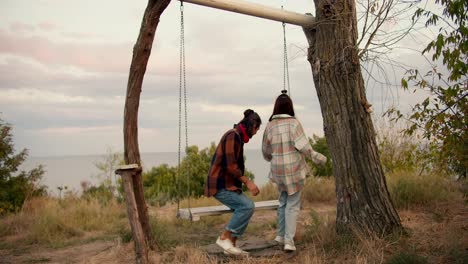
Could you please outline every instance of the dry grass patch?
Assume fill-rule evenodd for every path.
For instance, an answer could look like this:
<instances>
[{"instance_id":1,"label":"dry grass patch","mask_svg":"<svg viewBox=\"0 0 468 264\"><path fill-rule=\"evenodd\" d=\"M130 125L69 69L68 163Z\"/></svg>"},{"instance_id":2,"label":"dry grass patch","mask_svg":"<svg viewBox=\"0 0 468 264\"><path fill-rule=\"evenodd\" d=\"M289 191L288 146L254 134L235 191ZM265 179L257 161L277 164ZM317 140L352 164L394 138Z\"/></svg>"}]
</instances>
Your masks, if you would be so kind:
<instances>
[{"instance_id":1,"label":"dry grass patch","mask_svg":"<svg viewBox=\"0 0 468 264\"><path fill-rule=\"evenodd\" d=\"M416 255L427 260L427 263L468 263L468 253L465 246L468 245L468 221L468 208L461 198L446 202L433 203L430 207L414 207L410 210L405 210L399 211L403 226L407 229L409 235L401 240L396 247L395 256L402 255L402 258L411 258Z\"/></svg>"},{"instance_id":2,"label":"dry grass patch","mask_svg":"<svg viewBox=\"0 0 468 264\"><path fill-rule=\"evenodd\" d=\"M42 197L43 198L36 198L26 202L23 208L19 213L8 216L2 220L2 230L0 233L3 236L19 236L24 244L46 244L53 247L58 247L63 246L72 239L82 238L87 240L92 239L85 235L90 232L98 233L102 236L111 235L116 233L128 223L125 212L125 208L116 202L112 201L105 204L100 203L96 200L78 199L71 197L62 200Z\"/></svg>"},{"instance_id":3,"label":"dry grass patch","mask_svg":"<svg viewBox=\"0 0 468 264\"><path fill-rule=\"evenodd\" d=\"M263 185L260 189L260 193L256 196L254 197L250 197L255 201L259 201L276 200L280 197L279 196L278 190L276 185L270 182L266 183L268 184Z\"/></svg>"},{"instance_id":4,"label":"dry grass patch","mask_svg":"<svg viewBox=\"0 0 468 264\"><path fill-rule=\"evenodd\" d=\"M209 197L201 196L203 197L195 198L191 198L190 201L190 206L191 208L195 207L199 207L212 206L222 205L220 202L213 197ZM188 208L189 206L189 199L186 198L180 201L180 207L183 208Z\"/></svg>"},{"instance_id":5,"label":"dry grass patch","mask_svg":"<svg viewBox=\"0 0 468 264\"><path fill-rule=\"evenodd\" d=\"M307 203L316 203L318 202L323 203L335 203L336 199L335 185L335 181L334 177L308 177L306 183L302 196L303 201Z\"/></svg>"},{"instance_id":6,"label":"dry grass patch","mask_svg":"<svg viewBox=\"0 0 468 264\"><path fill-rule=\"evenodd\" d=\"M163 255L163 263L191 264L197 264L201 263L212 264L217 264L218 262L216 257L210 256L206 253L196 248L191 247L187 247L177 246L171 254L166 254L166 256Z\"/></svg>"},{"instance_id":7,"label":"dry grass patch","mask_svg":"<svg viewBox=\"0 0 468 264\"><path fill-rule=\"evenodd\" d=\"M326 224L322 223L318 229L309 230L311 236L303 246L305 252L301 256L304 261L303 263L383 263L386 251L391 243L384 239L376 237L369 237L356 232L348 235L338 235L335 231L335 227L334 222L331 221ZM313 249L313 254L309 251Z\"/></svg>"},{"instance_id":8,"label":"dry grass patch","mask_svg":"<svg viewBox=\"0 0 468 264\"><path fill-rule=\"evenodd\" d=\"M419 174L415 172L403 172L399 172L393 173L387 176L387 180L389 191L395 206L402 209L406 209L410 207L426 206L440 202L453 200L460 196L459 188L456 182L446 177L434 174Z\"/></svg>"}]
</instances>

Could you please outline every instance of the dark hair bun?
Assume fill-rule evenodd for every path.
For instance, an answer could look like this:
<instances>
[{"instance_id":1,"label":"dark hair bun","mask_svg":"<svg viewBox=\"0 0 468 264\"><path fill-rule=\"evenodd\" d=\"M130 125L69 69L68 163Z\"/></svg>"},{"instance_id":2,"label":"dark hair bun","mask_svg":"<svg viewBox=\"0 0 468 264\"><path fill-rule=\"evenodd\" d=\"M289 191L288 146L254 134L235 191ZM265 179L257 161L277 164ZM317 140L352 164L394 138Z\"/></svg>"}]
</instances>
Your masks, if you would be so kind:
<instances>
[{"instance_id":1,"label":"dark hair bun","mask_svg":"<svg viewBox=\"0 0 468 264\"><path fill-rule=\"evenodd\" d=\"M248 109L244 111L244 118L246 118L255 112L251 109Z\"/></svg>"},{"instance_id":2,"label":"dark hair bun","mask_svg":"<svg viewBox=\"0 0 468 264\"><path fill-rule=\"evenodd\" d=\"M281 94L287 94L287 90L283 90L282 89Z\"/></svg>"}]
</instances>

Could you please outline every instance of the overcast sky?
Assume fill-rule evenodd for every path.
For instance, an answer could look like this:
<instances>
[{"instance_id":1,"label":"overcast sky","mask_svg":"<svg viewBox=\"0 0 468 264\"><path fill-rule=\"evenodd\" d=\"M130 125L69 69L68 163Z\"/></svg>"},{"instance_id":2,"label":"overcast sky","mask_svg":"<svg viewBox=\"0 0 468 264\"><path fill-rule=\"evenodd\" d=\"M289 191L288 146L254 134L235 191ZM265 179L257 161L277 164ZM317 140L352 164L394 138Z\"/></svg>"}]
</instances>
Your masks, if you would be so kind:
<instances>
[{"instance_id":1,"label":"overcast sky","mask_svg":"<svg viewBox=\"0 0 468 264\"><path fill-rule=\"evenodd\" d=\"M92 1L40 0L1 0L0 8L0 117L12 125L16 149L29 148L31 156L46 156L104 154L108 148L118 151L123 151L123 121L124 99L133 46L136 40L147 1L107 0ZM265 124L272 110L274 101L283 87L283 40L281 23L194 5L186 3L184 11L185 15L188 115L188 142L204 148L217 141L225 131L240 120L245 109L252 108L260 114ZM177 151L179 68L179 40L180 32L179 1L173 0L161 17L142 90L139 114L139 140L141 152L156 152ZM287 31L291 92L297 115L309 135L323 135L322 118L309 64L306 57L307 42L300 26L287 25ZM407 108L416 98L398 88L402 71L392 69L385 76L376 74L378 80L395 84L389 87L366 77L368 99L374 106L374 118L378 118L391 104ZM249 0L258 3L267 2L268 6L279 7L284 4L286 9L300 13L315 13L313 0L275 1ZM424 60L415 52L410 52L406 49L396 49L391 57L408 65ZM428 40L412 37L405 38L398 46L416 49ZM260 149L262 130L246 147L252 149ZM390 27L400 27L399 21L395 21Z\"/></svg>"}]
</instances>

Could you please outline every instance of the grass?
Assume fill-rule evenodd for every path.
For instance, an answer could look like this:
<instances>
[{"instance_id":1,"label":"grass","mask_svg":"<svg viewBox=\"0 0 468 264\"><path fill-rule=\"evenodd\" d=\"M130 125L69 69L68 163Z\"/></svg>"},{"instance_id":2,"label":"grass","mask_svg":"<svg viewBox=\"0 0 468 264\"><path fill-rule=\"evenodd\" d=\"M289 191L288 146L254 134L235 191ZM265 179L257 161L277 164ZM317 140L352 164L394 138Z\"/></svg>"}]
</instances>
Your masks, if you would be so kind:
<instances>
[{"instance_id":1,"label":"grass","mask_svg":"<svg viewBox=\"0 0 468 264\"><path fill-rule=\"evenodd\" d=\"M322 203L335 203L336 199L335 188L335 181L333 177L308 177L305 186L303 193L303 198L304 202L313 203L321 202Z\"/></svg>"},{"instance_id":2,"label":"grass","mask_svg":"<svg viewBox=\"0 0 468 264\"><path fill-rule=\"evenodd\" d=\"M397 235L388 238L370 237L358 234L351 236L338 235L335 231L336 225L334 178L309 178L304 191L304 207L300 215L296 239L300 253L291 260L282 256L263 258L234 259L212 256L198 248L213 243L231 216L227 214L219 216L202 217L200 221L191 223L174 217L175 204L159 208L151 208L151 224L153 228L153 234L158 244L163 263L386 263L390 264L403 263L467 263L468 255L465 248L468 242L466 234L466 204L457 186L442 177L399 172L387 176L388 187L398 209L403 224L408 231L408 236ZM97 239L112 239L119 236L125 245L131 245L131 232L126 215L125 205L112 201L104 203L92 199L88 200L69 197L62 200L50 198L38 198L27 202L21 212L0 219L0 254L21 255L33 246L49 249L88 243ZM246 235L270 239L274 237L276 226L276 215L274 211L257 212L247 230ZM261 188L260 196L254 197L256 201L276 199L278 194L275 186L270 183ZM203 197L198 199L190 199L191 207L218 205L216 199ZM125 246L125 249L115 249L116 260L125 256L133 256L133 249ZM53 257L45 256L37 256L36 260L53 261ZM188 200L182 200L181 207L188 206Z\"/></svg>"},{"instance_id":3,"label":"grass","mask_svg":"<svg viewBox=\"0 0 468 264\"><path fill-rule=\"evenodd\" d=\"M190 201L190 207L201 207L210 206L223 205L215 199L210 197L205 197L203 196L195 199L191 198ZM189 199L186 198L180 201L180 207L183 208L188 208L189 206Z\"/></svg>"},{"instance_id":4,"label":"grass","mask_svg":"<svg viewBox=\"0 0 468 264\"><path fill-rule=\"evenodd\" d=\"M87 239L86 234L90 232L98 233L102 236L114 234L124 226L128 222L123 205L117 203L112 201L104 205L96 200L77 199L72 196L62 200L51 198L36 198L25 203L22 211L3 220L2 230L0 232L1 236L16 235L22 235L24 244L45 244L52 247L60 247L69 244L69 240L80 238Z\"/></svg>"},{"instance_id":5,"label":"grass","mask_svg":"<svg viewBox=\"0 0 468 264\"><path fill-rule=\"evenodd\" d=\"M432 174L417 174L414 172L396 172L387 177L389 191L395 206L398 208L404 209L417 206L426 206L430 204L452 200L459 196L456 184L445 177Z\"/></svg>"},{"instance_id":6,"label":"grass","mask_svg":"<svg viewBox=\"0 0 468 264\"><path fill-rule=\"evenodd\" d=\"M440 248L437 242L433 245L431 234L425 234L414 241L400 234L396 234L388 238L372 237L357 234L345 236L335 233L335 222L336 212L320 212L313 209L316 203L335 204L334 178L309 178L304 191L304 199L308 216L308 222L303 225L298 232L301 236L299 244L308 249L294 260L294 262L303 263L434 263L441 263L432 261L430 257L413 253L407 249L407 243L411 243L415 247L408 247L413 250L422 250L426 255L435 254L445 256L444 259L451 260L463 258L463 246L459 244L449 246L434 252L434 248ZM403 202L404 206L397 207L405 210L412 209L419 210L428 206L442 203L452 198L456 200L459 195L454 187L443 178L439 177L429 178L419 178L414 175L406 177L400 174L391 174L389 178L389 190ZM187 244L187 248L178 246L171 260L175 263L218 263L203 252ZM251 223L246 233L255 234L261 237L275 229L275 218L269 221L255 222ZM447 212L444 211L445 206L441 205L439 209L435 208L425 215L431 223L442 225L446 220ZM268 259L224 260L225 263L284 263L285 259L277 258L266 258ZM262 196L254 197L255 201L261 200L276 199L278 190L272 185L266 185L261 191ZM424 188L424 192L439 192L437 193L423 196L419 191L409 196L401 190L401 182L402 178L409 186ZM454 236L456 241L462 241L462 236ZM446 237L439 242L449 244ZM422 235L414 232L413 237ZM423 184L422 179L429 181ZM430 226L427 222L423 224Z\"/></svg>"},{"instance_id":7,"label":"grass","mask_svg":"<svg viewBox=\"0 0 468 264\"><path fill-rule=\"evenodd\" d=\"M424 264L429 263L427 259L414 253L404 252L400 252L390 257L390 259L385 263L388 264Z\"/></svg>"},{"instance_id":8,"label":"grass","mask_svg":"<svg viewBox=\"0 0 468 264\"><path fill-rule=\"evenodd\" d=\"M37 259L31 259L25 262L26 263L49 263L51 260L48 258L39 258Z\"/></svg>"},{"instance_id":9,"label":"grass","mask_svg":"<svg viewBox=\"0 0 468 264\"><path fill-rule=\"evenodd\" d=\"M194 222L190 222L186 220L178 219L168 219L155 217L150 219L152 227L153 235L157 241L158 247L162 250L167 250L183 244L195 246L200 245L206 245L213 242L222 230L222 225L228 221L228 215L221 216L216 216L203 218L199 221ZM216 233L212 230L217 227Z\"/></svg>"},{"instance_id":10,"label":"grass","mask_svg":"<svg viewBox=\"0 0 468 264\"><path fill-rule=\"evenodd\" d=\"M251 198L255 201L262 201L273 200L277 200L279 196L278 191L276 185L275 185L270 182L269 182L261 187L260 188L260 193L256 196Z\"/></svg>"},{"instance_id":11,"label":"grass","mask_svg":"<svg viewBox=\"0 0 468 264\"><path fill-rule=\"evenodd\" d=\"M187 264L195 264L202 263L211 264L215 264L219 263L216 257L210 257L208 254L201 252L197 249L192 247L187 247L179 246L174 249L174 253L172 255L168 255L166 259L163 259L163 263Z\"/></svg>"}]
</instances>

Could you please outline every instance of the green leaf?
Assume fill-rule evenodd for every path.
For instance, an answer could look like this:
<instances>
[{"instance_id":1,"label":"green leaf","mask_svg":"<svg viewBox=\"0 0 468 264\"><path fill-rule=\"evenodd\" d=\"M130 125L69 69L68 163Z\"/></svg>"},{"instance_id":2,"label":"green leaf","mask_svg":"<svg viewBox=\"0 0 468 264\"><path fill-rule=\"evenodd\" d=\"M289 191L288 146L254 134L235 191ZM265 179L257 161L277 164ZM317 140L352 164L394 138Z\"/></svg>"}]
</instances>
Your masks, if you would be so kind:
<instances>
[{"instance_id":1,"label":"green leaf","mask_svg":"<svg viewBox=\"0 0 468 264\"><path fill-rule=\"evenodd\" d=\"M427 98L423 101L423 105L424 109L426 109L430 102L430 100L431 99Z\"/></svg>"},{"instance_id":2,"label":"green leaf","mask_svg":"<svg viewBox=\"0 0 468 264\"><path fill-rule=\"evenodd\" d=\"M404 78L401 79L401 84L404 89L408 89L408 84L406 79Z\"/></svg>"}]
</instances>

